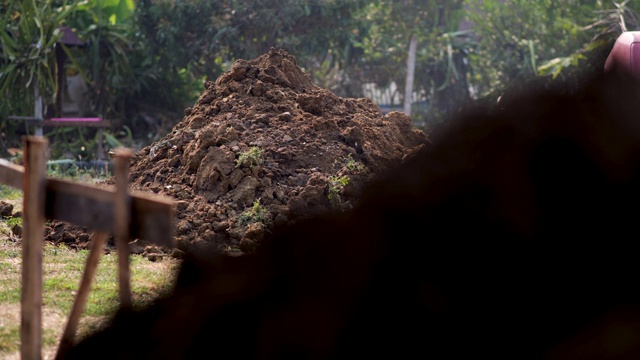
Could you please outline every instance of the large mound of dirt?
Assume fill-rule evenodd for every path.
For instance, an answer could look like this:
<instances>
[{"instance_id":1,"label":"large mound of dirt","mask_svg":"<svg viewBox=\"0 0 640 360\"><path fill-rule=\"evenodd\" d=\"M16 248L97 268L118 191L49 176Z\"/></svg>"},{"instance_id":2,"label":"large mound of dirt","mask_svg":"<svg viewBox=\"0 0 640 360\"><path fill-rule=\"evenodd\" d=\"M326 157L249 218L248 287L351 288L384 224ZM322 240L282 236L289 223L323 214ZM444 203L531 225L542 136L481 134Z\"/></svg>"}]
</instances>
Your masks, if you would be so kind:
<instances>
[{"instance_id":1,"label":"large mound of dirt","mask_svg":"<svg viewBox=\"0 0 640 360\"><path fill-rule=\"evenodd\" d=\"M260 241L274 226L292 222L323 212L348 210L356 203L364 185L377 175L402 161L430 142L424 133L413 126L410 116L394 111L383 116L379 107L369 98L343 98L313 84L310 78L298 65L294 56L281 49L272 49L267 53L251 61L239 60L214 82L206 82L204 91L195 105L185 110L185 116L165 137L135 154L131 167L131 181L134 188L172 196L177 202L176 237L179 250L189 250L195 247L214 247L223 252L253 252ZM67 227L54 226L49 237L77 243Z\"/></svg>"}]
</instances>

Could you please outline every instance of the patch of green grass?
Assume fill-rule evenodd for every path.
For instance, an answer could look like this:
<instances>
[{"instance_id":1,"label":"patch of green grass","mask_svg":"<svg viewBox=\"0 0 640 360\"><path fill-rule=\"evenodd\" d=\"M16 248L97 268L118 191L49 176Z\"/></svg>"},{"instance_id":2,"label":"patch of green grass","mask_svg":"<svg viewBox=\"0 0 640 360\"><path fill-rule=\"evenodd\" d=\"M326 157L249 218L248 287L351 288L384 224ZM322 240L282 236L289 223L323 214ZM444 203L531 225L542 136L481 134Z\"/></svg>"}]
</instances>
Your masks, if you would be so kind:
<instances>
[{"instance_id":1,"label":"patch of green grass","mask_svg":"<svg viewBox=\"0 0 640 360\"><path fill-rule=\"evenodd\" d=\"M0 256L3 260L10 259L20 258L22 254L21 249L20 247L14 246L0 246ZM3 261L4 262L0 262L0 266L4 265L8 265L7 263Z\"/></svg>"},{"instance_id":2,"label":"patch of green grass","mask_svg":"<svg viewBox=\"0 0 640 360\"><path fill-rule=\"evenodd\" d=\"M22 191L6 185L4 184L0 184L0 199L3 200L17 200L21 198L22 196Z\"/></svg>"},{"instance_id":3,"label":"patch of green grass","mask_svg":"<svg viewBox=\"0 0 640 360\"><path fill-rule=\"evenodd\" d=\"M47 175L48 177L65 179L83 183L93 183L106 180L110 175L107 169L82 169L74 164L66 164L67 166L63 163L59 164L55 162L51 162L47 168Z\"/></svg>"},{"instance_id":4,"label":"patch of green grass","mask_svg":"<svg viewBox=\"0 0 640 360\"><path fill-rule=\"evenodd\" d=\"M42 345L45 346L56 346L57 348L57 345L60 339L59 338L57 332L52 329L43 329L42 334Z\"/></svg>"},{"instance_id":5,"label":"patch of green grass","mask_svg":"<svg viewBox=\"0 0 640 360\"><path fill-rule=\"evenodd\" d=\"M4 220L6 224L9 228L12 228L17 225L20 226L22 226L22 218L20 217L9 217L5 219Z\"/></svg>"},{"instance_id":6,"label":"patch of green grass","mask_svg":"<svg viewBox=\"0 0 640 360\"><path fill-rule=\"evenodd\" d=\"M21 296L20 292L15 292L14 290L10 289L8 290L0 290L0 303L7 302L20 302L20 298ZM11 286L13 285L8 282L2 281L0 281L0 287L4 288L7 287L13 287ZM16 280L12 281L13 282Z\"/></svg>"},{"instance_id":7,"label":"patch of green grass","mask_svg":"<svg viewBox=\"0 0 640 360\"><path fill-rule=\"evenodd\" d=\"M17 350L20 346L20 323L16 324L3 324L3 326L0 326L0 353L4 353Z\"/></svg>"},{"instance_id":8,"label":"patch of green grass","mask_svg":"<svg viewBox=\"0 0 640 360\"><path fill-rule=\"evenodd\" d=\"M74 302L85 267L89 250L76 251L63 246L56 246L45 242L43 249L43 329L42 346L51 348L57 346ZM19 350L20 339L21 277L22 271L21 250L18 244L4 239L0 239L0 325L0 359ZM77 338L80 339L103 327L115 313L119 306L118 265L117 254L102 254L98 264L86 304L78 328ZM172 289L175 277L180 261L169 257L154 263L140 256L130 255L130 280L133 307L140 309L150 305L153 301Z\"/></svg>"}]
</instances>

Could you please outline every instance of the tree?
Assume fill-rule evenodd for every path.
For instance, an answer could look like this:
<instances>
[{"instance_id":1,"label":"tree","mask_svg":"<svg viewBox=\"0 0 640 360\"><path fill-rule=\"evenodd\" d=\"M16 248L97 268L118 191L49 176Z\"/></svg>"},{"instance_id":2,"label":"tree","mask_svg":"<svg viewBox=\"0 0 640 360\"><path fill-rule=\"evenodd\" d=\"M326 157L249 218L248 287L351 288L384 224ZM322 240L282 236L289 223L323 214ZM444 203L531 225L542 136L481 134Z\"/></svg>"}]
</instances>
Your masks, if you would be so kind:
<instances>
[{"instance_id":1,"label":"tree","mask_svg":"<svg viewBox=\"0 0 640 360\"><path fill-rule=\"evenodd\" d=\"M35 104L54 104L57 91L57 68L55 54L55 49L62 34L59 27L69 15L73 7L67 5L56 7L51 0L38 5L34 0L4 2L1 21L3 30L0 30L0 96L4 100L0 105L0 109L4 119L9 114L27 116L33 115L26 109L33 108Z\"/></svg>"},{"instance_id":2,"label":"tree","mask_svg":"<svg viewBox=\"0 0 640 360\"><path fill-rule=\"evenodd\" d=\"M141 90L141 77L134 73L132 61L133 44L130 37L131 31L131 21L134 8L133 0L91 0L79 3L68 22L71 27L75 28L79 36L87 45L79 50L68 53L72 60L72 66L76 72L80 72L88 83L93 100L93 111L103 117L108 117L112 119L115 127L119 128L122 124L123 112L122 100L133 95Z\"/></svg>"},{"instance_id":3,"label":"tree","mask_svg":"<svg viewBox=\"0 0 640 360\"><path fill-rule=\"evenodd\" d=\"M358 16L371 1L367 0L339 1L313 0L290 0L285 2L278 0L237 0L232 2L232 9L228 24L219 40L228 46L229 57L233 59L249 59L254 58L266 52L272 47L283 48L296 56L301 66L311 74L319 85L333 90L344 95L349 95L349 91L345 91L339 87L347 85L343 82L331 82L331 73L344 77L346 69L357 62L362 53L360 42L368 26L363 18Z\"/></svg>"},{"instance_id":4,"label":"tree","mask_svg":"<svg viewBox=\"0 0 640 360\"><path fill-rule=\"evenodd\" d=\"M383 88L395 83L400 88L406 88L406 65L412 36L417 40L416 63L413 93L422 94L422 99L430 103L429 111L422 114L412 111L414 118L430 123L438 122L455 108L456 104L463 103L468 100L464 65L461 59L465 51L465 43L462 33L457 32L463 12L462 1L415 0L402 2L392 1L371 2L365 16L372 23L367 37L362 41L365 54L363 64L365 77L376 83L378 87ZM405 98L414 94L403 94Z\"/></svg>"},{"instance_id":5,"label":"tree","mask_svg":"<svg viewBox=\"0 0 640 360\"><path fill-rule=\"evenodd\" d=\"M57 109L60 80L61 71L55 55L63 50L71 64L65 64L65 70L78 72L82 74L93 94L94 113L111 120L116 128L121 128L120 117L116 117L116 102L138 90L137 79L129 63L130 43L127 37L126 24L133 11L131 0L44 1L38 2L31 0L10 0L3 3L2 21L7 31L0 32L2 47L2 57L0 61L0 92L7 101L0 104L0 109L5 116L10 114L30 115L26 109L35 105L35 117L58 116ZM81 50L70 49L60 42L62 25L69 25L89 45ZM5 122L1 124L13 134L18 123ZM76 129L80 138L86 137L85 133L96 129ZM40 103L44 104L45 109L37 109ZM55 129L55 135L63 130ZM68 148L72 142L64 142ZM36 100L39 95L43 101Z\"/></svg>"},{"instance_id":6,"label":"tree","mask_svg":"<svg viewBox=\"0 0 640 360\"><path fill-rule=\"evenodd\" d=\"M578 69L582 69L582 71L600 71L613 44L621 33L627 31L634 31L640 30L637 13L640 8L632 9L628 4L630 0L626 0L621 3L613 3L614 7L602 10L594 10L594 21L581 29L593 34L592 38L579 49L568 55L551 59L542 64L538 68L539 74L545 76L550 75L554 78L561 76L569 76Z\"/></svg>"},{"instance_id":7,"label":"tree","mask_svg":"<svg viewBox=\"0 0 640 360\"><path fill-rule=\"evenodd\" d=\"M479 97L497 98L508 88L518 87L540 76L562 76L569 82L579 74L603 65L597 61L586 61L592 56L594 60L602 58L602 53L620 33L620 29L612 31L609 27L604 33L601 27L611 25L611 18L607 21L602 21L602 15L609 13L602 1L595 0L573 1L542 0L533 2L524 0L466 0L465 5L469 8L468 16L473 24L476 43L469 56L472 71L471 82ZM619 19L620 15L632 18L625 0L622 5L614 3L617 8L613 17Z\"/></svg>"}]
</instances>

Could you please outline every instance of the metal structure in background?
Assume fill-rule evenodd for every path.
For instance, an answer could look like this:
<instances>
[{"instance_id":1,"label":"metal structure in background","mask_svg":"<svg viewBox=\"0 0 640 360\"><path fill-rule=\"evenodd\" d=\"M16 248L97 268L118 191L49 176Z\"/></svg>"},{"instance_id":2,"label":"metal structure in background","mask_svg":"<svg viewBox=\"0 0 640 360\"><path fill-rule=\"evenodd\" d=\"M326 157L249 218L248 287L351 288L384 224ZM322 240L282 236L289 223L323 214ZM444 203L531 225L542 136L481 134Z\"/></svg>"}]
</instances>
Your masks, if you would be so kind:
<instances>
[{"instance_id":1,"label":"metal structure in background","mask_svg":"<svg viewBox=\"0 0 640 360\"><path fill-rule=\"evenodd\" d=\"M55 52L57 68L57 80L58 86L55 104L50 104L53 110L43 114L44 106L42 98L37 87L34 90L35 100L33 116L24 116L10 115L6 119L30 122L35 126L35 136L43 136L43 127L97 127L97 149L96 159L101 160L106 159L102 143L102 130L111 126L110 122L99 117L85 117L86 113L83 109L88 108L88 100L82 91L86 91L86 85L80 74L71 78L67 76L66 67L67 55L61 45L69 47L83 47L87 44L80 40L70 27L61 26L62 37L55 48ZM69 92L70 87L75 90Z\"/></svg>"}]
</instances>

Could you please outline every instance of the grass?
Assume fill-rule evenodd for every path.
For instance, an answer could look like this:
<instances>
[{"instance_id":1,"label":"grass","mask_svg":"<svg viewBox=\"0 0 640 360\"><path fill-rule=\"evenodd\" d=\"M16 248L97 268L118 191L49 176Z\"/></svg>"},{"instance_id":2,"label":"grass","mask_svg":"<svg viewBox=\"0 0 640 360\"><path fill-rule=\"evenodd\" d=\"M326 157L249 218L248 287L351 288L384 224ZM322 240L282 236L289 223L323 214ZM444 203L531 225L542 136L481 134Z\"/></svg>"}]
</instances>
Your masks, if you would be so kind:
<instances>
[{"instance_id":1,"label":"grass","mask_svg":"<svg viewBox=\"0 0 640 360\"><path fill-rule=\"evenodd\" d=\"M73 164L59 164L51 161L47 168L47 176L53 178L60 178L83 183L94 183L106 180L112 176L108 168L102 169L82 169Z\"/></svg>"},{"instance_id":2,"label":"grass","mask_svg":"<svg viewBox=\"0 0 640 360\"><path fill-rule=\"evenodd\" d=\"M67 318L71 310L85 266L88 250L78 251L45 243L43 251L43 270L42 345L44 356L52 359L65 327ZM0 359L19 359L20 341L20 331L22 251L20 244L3 237L0 241ZM117 270L117 257L115 253L102 255L92 283L92 287L78 328L77 339L81 339L104 326L117 309L119 304ZM169 257L154 263L141 256L130 255L132 301L134 308L144 308L164 293L171 290L180 261Z\"/></svg>"},{"instance_id":3,"label":"grass","mask_svg":"<svg viewBox=\"0 0 640 360\"><path fill-rule=\"evenodd\" d=\"M22 198L22 191L11 187L4 184L0 184L0 200L6 200L4 201L11 200L18 200Z\"/></svg>"}]
</instances>

